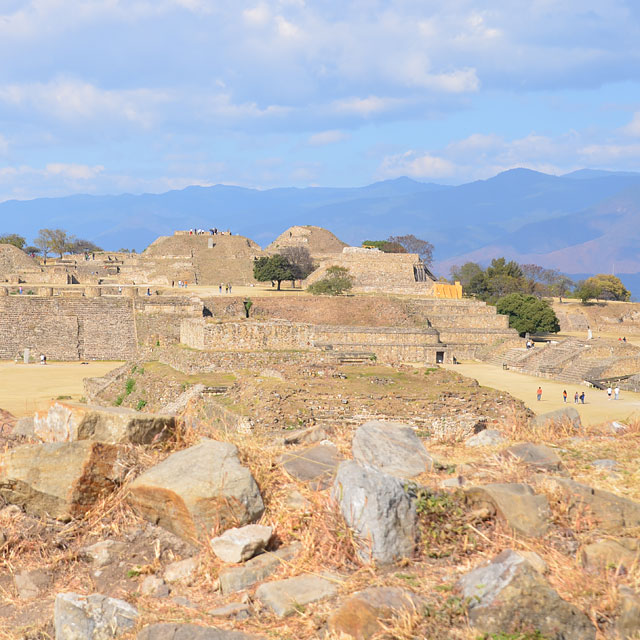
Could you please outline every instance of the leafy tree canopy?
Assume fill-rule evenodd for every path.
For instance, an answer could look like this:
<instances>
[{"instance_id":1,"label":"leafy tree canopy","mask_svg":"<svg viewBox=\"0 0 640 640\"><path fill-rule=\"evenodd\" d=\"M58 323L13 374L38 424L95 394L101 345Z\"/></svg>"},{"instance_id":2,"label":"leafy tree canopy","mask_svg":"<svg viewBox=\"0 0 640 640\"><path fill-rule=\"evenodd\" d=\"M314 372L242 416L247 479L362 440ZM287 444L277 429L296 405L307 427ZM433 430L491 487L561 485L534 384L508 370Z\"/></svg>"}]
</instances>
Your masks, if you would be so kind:
<instances>
[{"instance_id":1,"label":"leafy tree canopy","mask_svg":"<svg viewBox=\"0 0 640 640\"><path fill-rule=\"evenodd\" d=\"M498 312L509 316L509 324L518 331L521 336L526 333L549 332L558 332L560 328L557 316L551 307L549 303L534 296L520 293L512 293L497 300L496 307Z\"/></svg>"},{"instance_id":2,"label":"leafy tree canopy","mask_svg":"<svg viewBox=\"0 0 640 640\"><path fill-rule=\"evenodd\" d=\"M394 242L390 242L387 240L368 240L363 242L363 247L373 247L378 249L386 253L407 253L406 249L399 244Z\"/></svg>"},{"instance_id":3,"label":"leafy tree canopy","mask_svg":"<svg viewBox=\"0 0 640 640\"><path fill-rule=\"evenodd\" d=\"M327 273L326 277L314 283L308 287L307 291L315 295L340 295L350 290L353 285L353 278L350 274L348 269L338 266L332 266L327 269Z\"/></svg>"},{"instance_id":4,"label":"leafy tree canopy","mask_svg":"<svg viewBox=\"0 0 640 640\"><path fill-rule=\"evenodd\" d=\"M67 249L67 252L75 254L80 253L89 252L93 252L102 251L102 248L97 245L89 240L81 239L74 239L69 242Z\"/></svg>"},{"instance_id":5,"label":"leafy tree canopy","mask_svg":"<svg viewBox=\"0 0 640 640\"><path fill-rule=\"evenodd\" d=\"M575 293L578 298L584 303L591 299L627 301L630 299L630 292L626 289L621 281L617 276L606 274L598 274L579 283Z\"/></svg>"},{"instance_id":6,"label":"leafy tree canopy","mask_svg":"<svg viewBox=\"0 0 640 640\"><path fill-rule=\"evenodd\" d=\"M5 234L0 236L0 244L10 244L22 250L26 244L26 239L18 234Z\"/></svg>"},{"instance_id":7,"label":"leafy tree canopy","mask_svg":"<svg viewBox=\"0 0 640 640\"><path fill-rule=\"evenodd\" d=\"M277 281L277 290L280 290L282 280L294 280L296 277L294 269L285 256L278 254L272 256L257 258L254 262L254 267L253 271L255 279L261 282L268 281Z\"/></svg>"},{"instance_id":8,"label":"leafy tree canopy","mask_svg":"<svg viewBox=\"0 0 640 640\"><path fill-rule=\"evenodd\" d=\"M403 247L407 253L413 253L417 254L426 266L431 266L433 259L433 253L434 247L430 242L417 238L415 235L409 234L408 235L396 236L390 236L387 240L387 242L397 244Z\"/></svg>"}]
</instances>

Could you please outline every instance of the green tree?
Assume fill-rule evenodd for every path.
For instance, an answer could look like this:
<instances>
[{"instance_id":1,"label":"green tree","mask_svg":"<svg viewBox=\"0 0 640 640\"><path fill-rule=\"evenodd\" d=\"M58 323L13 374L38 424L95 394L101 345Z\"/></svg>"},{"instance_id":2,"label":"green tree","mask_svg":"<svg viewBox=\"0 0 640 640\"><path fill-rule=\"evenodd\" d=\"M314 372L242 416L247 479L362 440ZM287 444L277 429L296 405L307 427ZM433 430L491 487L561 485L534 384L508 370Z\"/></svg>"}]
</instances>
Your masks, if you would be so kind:
<instances>
[{"instance_id":1,"label":"green tree","mask_svg":"<svg viewBox=\"0 0 640 640\"><path fill-rule=\"evenodd\" d=\"M9 244L14 246L21 250L25 247L26 243L26 239L18 234L5 234L0 236L0 244Z\"/></svg>"},{"instance_id":2,"label":"green tree","mask_svg":"<svg viewBox=\"0 0 640 640\"><path fill-rule=\"evenodd\" d=\"M374 241L368 240L363 242L363 247L371 247L376 248L383 252L388 253L407 253L406 249L401 245L399 243L388 240L376 240Z\"/></svg>"},{"instance_id":3,"label":"green tree","mask_svg":"<svg viewBox=\"0 0 640 640\"><path fill-rule=\"evenodd\" d=\"M256 258L254 262L253 274L256 279L261 282L270 281L277 281L277 290L281 290L281 282L284 280L294 280L296 276L293 267L285 257L279 254L274 254L273 256Z\"/></svg>"},{"instance_id":4,"label":"green tree","mask_svg":"<svg viewBox=\"0 0 640 640\"><path fill-rule=\"evenodd\" d=\"M456 281L460 282L462 286L465 290L469 289L471 282L474 277L484 273L483 269L479 264L472 262L467 262L461 266L453 265L450 270L451 277L454 282Z\"/></svg>"},{"instance_id":5,"label":"green tree","mask_svg":"<svg viewBox=\"0 0 640 640\"><path fill-rule=\"evenodd\" d=\"M518 331L521 336L526 333L547 332L558 332L560 328L557 316L551 307L549 303L534 296L520 293L512 293L499 299L496 304L498 313L509 315L509 325Z\"/></svg>"},{"instance_id":6,"label":"green tree","mask_svg":"<svg viewBox=\"0 0 640 640\"><path fill-rule=\"evenodd\" d=\"M88 240L82 239L73 239L68 243L67 250L70 253L74 254L78 254L86 252L94 252L103 251L101 247L92 242Z\"/></svg>"},{"instance_id":7,"label":"green tree","mask_svg":"<svg viewBox=\"0 0 640 640\"><path fill-rule=\"evenodd\" d=\"M308 287L307 291L315 295L340 295L350 290L353 285L353 278L350 274L348 269L335 265L328 268L326 273L326 277L317 281Z\"/></svg>"},{"instance_id":8,"label":"green tree","mask_svg":"<svg viewBox=\"0 0 640 640\"><path fill-rule=\"evenodd\" d=\"M574 294L585 304L591 299L627 301L630 299L630 292L624 286L620 279L614 275L604 274L598 274L583 281L579 282Z\"/></svg>"}]
</instances>

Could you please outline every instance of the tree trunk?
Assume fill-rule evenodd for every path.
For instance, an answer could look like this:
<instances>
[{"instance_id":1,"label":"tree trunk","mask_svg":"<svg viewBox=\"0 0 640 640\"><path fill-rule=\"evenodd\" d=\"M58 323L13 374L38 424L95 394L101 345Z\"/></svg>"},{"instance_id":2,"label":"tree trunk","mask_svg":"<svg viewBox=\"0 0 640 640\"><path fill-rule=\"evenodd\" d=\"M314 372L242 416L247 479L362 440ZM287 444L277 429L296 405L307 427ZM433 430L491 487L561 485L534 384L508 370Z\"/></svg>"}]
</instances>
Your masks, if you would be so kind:
<instances>
[{"instance_id":1,"label":"tree trunk","mask_svg":"<svg viewBox=\"0 0 640 640\"><path fill-rule=\"evenodd\" d=\"M280 291L281 289L281 280L277 280L277 290Z\"/></svg>"}]
</instances>

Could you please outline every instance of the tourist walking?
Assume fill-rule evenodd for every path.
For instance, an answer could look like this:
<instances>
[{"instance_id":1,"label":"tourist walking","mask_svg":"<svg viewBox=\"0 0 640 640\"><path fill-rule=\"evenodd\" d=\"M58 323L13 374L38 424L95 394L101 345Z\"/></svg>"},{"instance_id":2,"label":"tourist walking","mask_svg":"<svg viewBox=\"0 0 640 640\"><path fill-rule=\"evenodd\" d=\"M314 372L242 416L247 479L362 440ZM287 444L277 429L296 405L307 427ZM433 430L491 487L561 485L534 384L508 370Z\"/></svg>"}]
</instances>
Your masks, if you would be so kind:
<instances>
[{"instance_id":1,"label":"tourist walking","mask_svg":"<svg viewBox=\"0 0 640 640\"><path fill-rule=\"evenodd\" d=\"M568 395L566 390L564 390L562 396L563 394L563 402L566 403L567 401L567 397Z\"/></svg>"},{"instance_id":2,"label":"tourist walking","mask_svg":"<svg viewBox=\"0 0 640 640\"><path fill-rule=\"evenodd\" d=\"M579 400L579 395L578 391L576 391L574 397L574 403L577 404L578 404Z\"/></svg>"},{"instance_id":3,"label":"tourist walking","mask_svg":"<svg viewBox=\"0 0 640 640\"><path fill-rule=\"evenodd\" d=\"M230 282L228 285L228 290L231 295L232 290L232 286Z\"/></svg>"},{"instance_id":4,"label":"tourist walking","mask_svg":"<svg viewBox=\"0 0 640 640\"><path fill-rule=\"evenodd\" d=\"M219 294L222 294L222 287L223 287L222 283L220 283L219 288Z\"/></svg>"},{"instance_id":5,"label":"tourist walking","mask_svg":"<svg viewBox=\"0 0 640 640\"><path fill-rule=\"evenodd\" d=\"M541 401L542 394L542 390L540 386L539 386L536 393L537 397L537 401Z\"/></svg>"},{"instance_id":6,"label":"tourist walking","mask_svg":"<svg viewBox=\"0 0 640 640\"><path fill-rule=\"evenodd\" d=\"M608 400L611 400L612 396L612 389L610 385L607 389L607 392Z\"/></svg>"},{"instance_id":7,"label":"tourist walking","mask_svg":"<svg viewBox=\"0 0 640 640\"><path fill-rule=\"evenodd\" d=\"M617 400L619 399L619 394L620 390L618 385L617 384L614 390L614 399Z\"/></svg>"},{"instance_id":8,"label":"tourist walking","mask_svg":"<svg viewBox=\"0 0 640 640\"><path fill-rule=\"evenodd\" d=\"M580 395L580 400L583 405L585 402L585 392L583 391Z\"/></svg>"}]
</instances>

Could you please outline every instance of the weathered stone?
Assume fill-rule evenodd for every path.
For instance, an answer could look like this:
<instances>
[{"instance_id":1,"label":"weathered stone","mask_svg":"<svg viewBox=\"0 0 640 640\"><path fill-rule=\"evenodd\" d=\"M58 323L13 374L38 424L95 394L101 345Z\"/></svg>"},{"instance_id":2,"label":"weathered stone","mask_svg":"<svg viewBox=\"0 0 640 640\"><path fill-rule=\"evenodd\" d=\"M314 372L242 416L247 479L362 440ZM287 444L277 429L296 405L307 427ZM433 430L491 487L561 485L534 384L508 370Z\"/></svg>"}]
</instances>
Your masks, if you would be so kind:
<instances>
[{"instance_id":1,"label":"weathered stone","mask_svg":"<svg viewBox=\"0 0 640 640\"><path fill-rule=\"evenodd\" d=\"M569 506L570 513L577 511L584 511L586 507L595 517L598 527L604 531L611 532L618 532L628 528L640 526L640 503L628 499L607 491L593 488L566 478L551 478L551 482L566 496L571 499Z\"/></svg>"},{"instance_id":2,"label":"weathered stone","mask_svg":"<svg viewBox=\"0 0 640 640\"><path fill-rule=\"evenodd\" d=\"M368 465L378 469L386 474L401 478L411 478L432 469L433 461L425 449L423 444L409 425L397 422L378 421L374 420L361 425L356 431L353 438L352 449L355 461L363 465Z\"/></svg>"},{"instance_id":3,"label":"weathered stone","mask_svg":"<svg viewBox=\"0 0 640 640\"><path fill-rule=\"evenodd\" d=\"M165 439L173 434L175 427L175 420L174 416L144 413L121 407L107 407L77 403L56 401L46 410L36 412L34 416L34 435L45 442L64 442L80 440L87 440L111 443L123 443L146 444Z\"/></svg>"},{"instance_id":4,"label":"weathered stone","mask_svg":"<svg viewBox=\"0 0 640 640\"><path fill-rule=\"evenodd\" d=\"M167 529L189 542L198 539L205 539L212 529L219 527L224 529L233 523L245 524L256 520L263 514L264 506L258 487L249 470L239 463L237 448L232 444L205 439L200 444L173 454L161 463L145 472L132 483L129 500L144 518Z\"/></svg>"},{"instance_id":5,"label":"weathered stone","mask_svg":"<svg viewBox=\"0 0 640 640\"><path fill-rule=\"evenodd\" d=\"M533 568L537 571L542 575L546 574L548 571L548 565L544 560L538 553L531 551L519 551L518 553L525 558Z\"/></svg>"},{"instance_id":6,"label":"weathered stone","mask_svg":"<svg viewBox=\"0 0 640 640\"><path fill-rule=\"evenodd\" d=\"M34 436L34 418L31 416L21 418L17 421L11 432L12 436L16 437L31 438Z\"/></svg>"},{"instance_id":7,"label":"weathered stone","mask_svg":"<svg viewBox=\"0 0 640 640\"><path fill-rule=\"evenodd\" d=\"M563 424L568 424L578 429L582 427L580 415L576 409L571 406L535 416L530 423L531 428L540 428L546 426L559 426Z\"/></svg>"},{"instance_id":8,"label":"weathered stone","mask_svg":"<svg viewBox=\"0 0 640 640\"><path fill-rule=\"evenodd\" d=\"M234 563L244 562L266 547L272 535L272 528L268 526L258 525L247 525L243 527L228 529L221 536L214 538L210 541L211 547L216 556L225 562Z\"/></svg>"},{"instance_id":9,"label":"weathered stone","mask_svg":"<svg viewBox=\"0 0 640 640\"><path fill-rule=\"evenodd\" d=\"M522 483L498 483L472 487L465 490L467 500L474 508L488 508L493 512L504 518L513 529L524 535L531 536L543 536L548 529L551 513L547 498L543 495L536 495L530 486Z\"/></svg>"},{"instance_id":10,"label":"weathered stone","mask_svg":"<svg viewBox=\"0 0 640 640\"><path fill-rule=\"evenodd\" d=\"M328 623L329 629L333 634L357 640L365 640L384 630L379 621L388 621L394 615L399 615L406 612L421 614L422 598L405 589L393 587L371 587L348 598L329 618Z\"/></svg>"},{"instance_id":11,"label":"weathered stone","mask_svg":"<svg viewBox=\"0 0 640 640\"><path fill-rule=\"evenodd\" d=\"M477 629L486 634L515 633L535 630L549 640L593 640L596 636L596 630L586 615L573 605L561 599L540 574L517 551L505 550L487 565L475 569L461 578L457 584L462 596L469 604L469 622Z\"/></svg>"},{"instance_id":12,"label":"weathered stone","mask_svg":"<svg viewBox=\"0 0 640 640\"><path fill-rule=\"evenodd\" d=\"M125 550L127 545L122 542L110 540L103 540L86 547L82 548L82 554L92 560L96 566L100 567L112 563L115 556L121 553Z\"/></svg>"},{"instance_id":13,"label":"weathered stone","mask_svg":"<svg viewBox=\"0 0 640 640\"><path fill-rule=\"evenodd\" d=\"M145 626L136 636L136 640L260 640L259 636L252 635L241 632L224 630L213 627L205 627L192 624L162 623Z\"/></svg>"},{"instance_id":14,"label":"weathered stone","mask_svg":"<svg viewBox=\"0 0 640 640\"><path fill-rule=\"evenodd\" d=\"M191 557L183 560L173 562L165 567L164 578L168 583L172 583L182 581L189 582L199 565L199 561L197 557Z\"/></svg>"},{"instance_id":15,"label":"weathered stone","mask_svg":"<svg viewBox=\"0 0 640 640\"><path fill-rule=\"evenodd\" d=\"M403 487L403 483L398 479L371 468L365 468L352 461L345 461L339 466L333 488L333 497L338 503L346 522L357 533L359 548L358 552L361 559L366 562L374 561L383 564L391 563L403 557L411 556L414 552L417 533L417 516L414 503Z\"/></svg>"},{"instance_id":16,"label":"weathered stone","mask_svg":"<svg viewBox=\"0 0 640 640\"><path fill-rule=\"evenodd\" d=\"M465 446L470 447L496 446L501 444L507 440L500 431L492 429L485 429L467 439L465 442Z\"/></svg>"},{"instance_id":17,"label":"weathered stone","mask_svg":"<svg viewBox=\"0 0 640 640\"><path fill-rule=\"evenodd\" d=\"M284 617L295 612L298 607L333 597L337 592L337 586L335 582L322 577L306 575L282 580L261 584L256 591L256 597L279 617Z\"/></svg>"},{"instance_id":18,"label":"weathered stone","mask_svg":"<svg viewBox=\"0 0 640 640\"><path fill-rule=\"evenodd\" d=\"M81 442L25 445L6 452L0 457L0 496L6 501L21 507L30 514L66 520L81 516L88 511L97 500L114 489L118 474L118 448L113 445L85 441Z\"/></svg>"},{"instance_id":19,"label":"weathered stone","mask_svg":"<svg viewBox=\"0 0 640 640\"><path fill-rule=\"evenodd\" d=\"M597 569L600 568L612 568L616 569L620 567L627 569L631 568L640 558L640 542L636 539L604 539L585 546L582 551L582 560L585 567Z\"/></svg>"},{"instance_id":20,"label":"weathered stone","mask_svg":"<svg viewBox=\"0 0 640 640\"><path fill-rule=\"evenodd\" d=\"M152 575L147 575L140 585L140 591L143 595L160 598L169 596L170 590L168 586L162 578Z\"/></svg>"},{"instance_id":21,"label":"weathered stone","mask_svg":"<svg viewBox=\"0 0 640 640\"><path fill-rule=\"evenodd\" d=\"M615 435L621 435L627 432L628 426L623 423L615 421L612 421L609 425L609 431Z\"/></svg>"},{"instance_id":22,"label":"weathered stone","mask_svg":"<svg viewBox=\"0 0 640 640\"><path fill-rule=\"evenodd\" d=\"M52 580L51 576L48 572L38 569L28 571L24 571L14 574L14 584L19 598L24 600L28 599L32 599L36 597L50 586Z\"/></svg>"},{"instance_id":23,"label":"weathered stone","mask_svg":"<svg viewBox=\"0 0 640 640\"><path fill-rule=\"evenodd\" d=\"M272 574L285 562L292 560L302 549L302 545L297 541L289 545L281 548L274 552L265 553L249 560L243 566L220 570L219 577L221 590L224 595L245 589L265 579Z\"/></svg>"},{"instance_id":24,"label":"weathered stone","mask_svg":"<svg viewBox=\"0 0 640 640\"><path fill-rule=\"evenodd\" d=\"M513 458L538 470L551 471L556 471L562 468L562 462L560 458L554 450L548 446L530 443L521 443L510 447L502 452L503 457Z\"/></svg>"},{"instance_id":25,"label":"weathered stone","mask_svg":"<svg viewBox=\"0 0 640 640\"><path fill-rule=\"evenodd\" d=\"M441 481L439 485L441 489L450 490L456 490L468 485L468 481L462 476L455 476L450 478L446 478Z\"/></svg>"},{"instance_id":26,"label":"weathered stone","mask_svg":"<svg viewBox=\"0 0 640 640\"><path fill-rule=\"evenodd\" d=\"M614 460L610 459L599 459L592 462L593 466L600 469L609 470L614 470L618 467L618 463Z\"/></svg>"},{"instance_id":27,"label":"weathered stone","mask_svg":"<svg viewBox=\"0 0 640 640\"><path fill-rule=\"evenodd\" d=\"M328 438L329 434L325 428L317 426L309 427L309 428L290 431L284 434L283 440L285 445L300 444L310 444L320 442Z\"/></svg>"},{"instance_id":28,"label":"weathered stone","mask_svg":"<svg viewBox=\"0 0 640 640\"><path fill-rule=\"evenodd\" d=\"M54 617L55 633L56 640L108 640L119 636L134 627L138 614L137 610L125 601L107 597L100 594L95 594L84 596L74 593L59 593L55 598Z\"/></svg>"},{"instance_id":29,"label":"weathered stone","mask_svg":"<svg viewBox=\"0 0 640 640\"><path fill-rule=\"evenodd\" d=\"M617 631L621 640L635 640L638 636L640 629L640 595L627 586L621 586L618 592L620 605L619 615L616 626Z\"/></svg>"},{"instance_id":30,"label":"weathered stone","mask_svg":"<svg viewBox=\"0 0 640 640\"><path fill-rule=\"evenodd\" d=\"M294 478L306 483L312 490L322 490L330 486L338 466L343 459L336 447L331 444L319 444L312 447L290 453L284 454L280 460L283 468Z\"/></svg>"},{"instance_id":31,"label":"weathered stone","mask_svg":"<svg viewBox=\"0 0 640 640\"><path fill-rule=\"evenodd\" d=\"M304 510L308 510L312 507L312 503L308 499L303 496L301 492L296 489L292 489L286 494L284 501L285 506L292 509Z\"/></svg>"},{"instance_id":32,"label":"weathered stone","mask_svg":"<svg viewBox=\"0 0 640 640\"><path fill-rule=\"evenodd\" d=\"M242 603L231 603L218 608L210 610L206 613L213 617L226 618L232 618L238 620L244 620L251 616L251 609L249 605Z\"/></svg>"}]
</instances>

